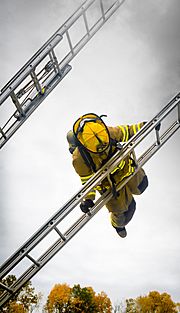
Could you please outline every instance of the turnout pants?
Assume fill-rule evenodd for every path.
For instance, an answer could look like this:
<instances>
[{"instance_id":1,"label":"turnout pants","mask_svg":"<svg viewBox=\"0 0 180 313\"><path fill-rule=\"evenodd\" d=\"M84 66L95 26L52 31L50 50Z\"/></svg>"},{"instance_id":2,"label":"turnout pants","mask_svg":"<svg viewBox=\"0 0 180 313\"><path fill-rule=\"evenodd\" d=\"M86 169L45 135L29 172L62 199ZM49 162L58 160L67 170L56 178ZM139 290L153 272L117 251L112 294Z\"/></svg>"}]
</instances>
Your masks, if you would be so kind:
<instances>
[{"instance_id":1,"label":"turnout pants","mask_svg":"<svg viewBox=\"0 0 180 313\"><path fill-rule=\"evenodd\" d=\"M132 177L122 189L121 189L117 198L112 198L106 205L107 208L111 215L110 216L112 226L116 228L125 226L129 223L133 216L136 209L136 203L134 199L133 195L138 195L142 194L147 187L148 185L148 180L146 175L143 169L141 168L137 173L137 174Z\"/></svg>"}]
</instances>

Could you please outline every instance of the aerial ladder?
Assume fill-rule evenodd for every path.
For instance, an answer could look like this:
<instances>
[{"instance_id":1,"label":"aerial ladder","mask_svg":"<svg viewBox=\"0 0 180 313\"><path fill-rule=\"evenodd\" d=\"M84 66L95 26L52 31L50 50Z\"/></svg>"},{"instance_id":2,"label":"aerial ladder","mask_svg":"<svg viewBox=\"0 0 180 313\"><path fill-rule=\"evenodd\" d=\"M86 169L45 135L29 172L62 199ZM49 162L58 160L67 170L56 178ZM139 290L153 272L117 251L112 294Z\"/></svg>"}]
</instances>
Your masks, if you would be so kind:
<instances>
[{"instance_id":1,"label":"aerial ladder","mask_svg":"<svg viewBox=\"0 0 180 313\"><path fill-rule=\"evenodd\" d=\"M90 190L96 186L101 184L104 179L109 176L122 160L124 160L129 154L134 161L135 167L135 171L131 176L126 178L116 186L118 192L158 150L176 133L180 126L180 92L165 105L163 109L141 128L139 132L134 135L127 143L117 143L118 150L114 156L98 171L94 175L70 200L66 203L40 228L8 259L3 263L0 269L0 286L4 291L0 298L0 306L4 305L16 292L22 288L24 284L28 281L52 258L69 242L86 223L90 221L93 216L112 198L113 194L111 189L106 190L103 194L98 197L93 206L88 213L79 216L77 220L68 226L64 223L75 210ZM42 92L40 88L37 94L36 82L33 80L36 90L33 105L23 107L21 104L18 110L17 106L16 113L18 117L17 122L23 122L42 101L42 97L45 97L49 91ZM2 280L13 271L17 268L21 268L21 273L15 282L10 286L5 285ZM47 239L52 235L50 234L54 234L58 237L49 245L45 244L45 250L40 256L35 257L33 252ZM18 124L13 128L7 132L7 136L2 143L2 146L10 137L19 125ZM53 69L53 80L51 80L50 87L54 88L53 82L57 86L56 73L54 66ZM24 271L23 267L23 262L27 260L31 263L29 267L28 265ZM102 8L102 1L100 1L103 19L106 20L105 12ZM15 77L14 81L18 80L22 73L21 70ZM67 65L69 70L69 65L63 64L64 74ZM119 1L115 1L115 6L119 5ZM86 5L94 1L87 1ZM21 107L24 112L19 112ZM61 74L58 79L62 80ZM84 4L83 6L80 11L85 8ZM89 9L87 5L85 10ZM72 50L70 54L72 58ZM12 98L12 94L8 94Z\"/></svg>"},{"instance_id":2,"label":"aerial ladder","mask_svg":"<svg viewBox=\"0 0 180 313\"><path fill-rule=\"evenodd\" d=\"M5 106L4 120L0 127L0 149L6 143L17 130L27 119L69 72L72 68L70 64L69 64L85 45L116 11L124 2L126 0L112 0L108 1L104 0L88 0L83 3L74 13L50 38L0 91L0 107ZM83 31L79 34L79 25L82 25ZM96 12L95 17L97 18L92 18L94 12ZM58 55L62 56L60 60L58 59Z\"/></svg>"}]
</instances>

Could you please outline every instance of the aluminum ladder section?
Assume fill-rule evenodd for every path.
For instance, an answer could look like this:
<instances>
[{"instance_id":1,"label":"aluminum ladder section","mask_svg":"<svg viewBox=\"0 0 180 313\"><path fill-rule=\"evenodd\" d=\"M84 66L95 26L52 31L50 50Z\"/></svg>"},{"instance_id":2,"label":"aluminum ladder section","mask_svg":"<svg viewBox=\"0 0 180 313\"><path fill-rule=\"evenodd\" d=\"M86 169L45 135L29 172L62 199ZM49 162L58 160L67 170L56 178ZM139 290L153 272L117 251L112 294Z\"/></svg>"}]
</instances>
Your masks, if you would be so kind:
<instances>
[{"instance_id":1,"label":"aluminum ladder section","mask_svg":"<svg viewBox=\"0 0 180 313\"><path fill-rule=\"evenodd\" d=\"M25 259L30 260L31 265L17 280L12 286L8 287L0 283L0 286L5 289L5 290L0 299L0 305L2 305L9 300L12 295L17 291L29 280L65 245L112 197L111 190L107 190L104 194L97 199L93 208L91 208L89 213L81 215L70 227L63 232L60 229L60 224L79 204L88 192L95 186L99 185L114 169L119 163L129 155L134 159L136 165L136 169L134 174L128 178L127 178L117 186L117 190L120 190L137 171L147 162L180 127L180 92L149 122L143 126L141 130L126 143L125 143L123 147L119 144L119 150L72 198L63 206L25 243L0 267L0 277L1 281L7 275L21 262ZM36 259L32 256L33 249L46 237L53 232L57 234L58 238L41 256ZM144 142L147 141L145 148L144 146ZM81 212L78 207L78 212Z\"/></svg>"},{"instance_id":2,"label":"aluminum ladder section","mask_svg":"<svg viewBox=\"0 0 180 313\"><path fill-rule=\"evenodd\" d=\"M122 5L125 0L113 1L115 0L108 1L108 8L107 5L106 0L87 0L75 12L51 37L0 91L0 105L6 105L4 116L4 120L0 127L0 149L15 132L58 84L66 75L71 69L69 63L118 8ZM90 13L94 5L98 11L98 16L96 20L92 22L92 15ZM81 22L84 27L83 32L79 39L79 28L77 27ZM57 56L57 52L63 56L61 60L59 61ZM2 119L3 114L1 114Z\"/></svg>"}]
</instances>

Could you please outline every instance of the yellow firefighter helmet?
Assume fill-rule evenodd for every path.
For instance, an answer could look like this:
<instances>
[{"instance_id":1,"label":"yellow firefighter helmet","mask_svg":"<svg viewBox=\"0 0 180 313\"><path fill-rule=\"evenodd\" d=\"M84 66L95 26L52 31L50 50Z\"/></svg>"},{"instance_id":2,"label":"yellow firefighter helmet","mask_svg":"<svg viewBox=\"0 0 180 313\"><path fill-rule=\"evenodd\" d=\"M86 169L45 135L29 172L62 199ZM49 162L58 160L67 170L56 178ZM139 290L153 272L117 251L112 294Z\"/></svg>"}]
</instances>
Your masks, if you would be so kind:
<instances>
[{"instance_id":1,"label":"yellow firefighter helmet","mask_svg":"<svg viewBox=\"0 0 180 313\"><path fill-rule=\"evenodd\" d=\"M74 123L73 127L73 131L75 136L82 146L83 145L89 152L96 153L101 153L105 151L109 146L110 142L110 138L108 129L107 127L101 118L103 116L99 116L93 113L89 113L82 116Z\"/></svg>"}]
</instances>

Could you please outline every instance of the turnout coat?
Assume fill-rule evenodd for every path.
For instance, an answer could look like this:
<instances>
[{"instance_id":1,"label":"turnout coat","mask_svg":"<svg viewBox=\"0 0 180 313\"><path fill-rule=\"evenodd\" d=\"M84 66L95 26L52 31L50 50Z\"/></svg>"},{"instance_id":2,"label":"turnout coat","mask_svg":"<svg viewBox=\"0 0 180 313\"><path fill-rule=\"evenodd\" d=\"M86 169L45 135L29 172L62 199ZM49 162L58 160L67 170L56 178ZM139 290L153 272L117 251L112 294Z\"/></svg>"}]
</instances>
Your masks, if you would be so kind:
<instances>
[{"instance_id":1,"label":"turnout coat","mask_svg":"<svg viewBox=\"0 0 180 313\"><path fill-rule=\"evenodd\" d=\"M120 191L117 196L112 198L106 205L106 206L111 214L111 222L114 227L118 227L124 225L124 219L123 214L128 211L129 207L134 203L133 194L137 195L142 193L146 187L142 186L145 176L146 178L146 185L147 185L147 178L145 174L143 169L140 169L137 174L132 177L129 181ZM141 123L130 125L119 125L115 127L107 127L111 138L113 142L127 142L132 136L136 134L145 123L146 122L139 122ZM82 184L84 184L95 174L91 167L87 165L85 161L80 152L78 146L74 151L72 156L73 160L72 162L75 170L80 177ZM115 185L120 182L126 177L131 176L135 169L133 160L127 155L126 159L122 160L119 165L115 168L111 174L113 178ZM100 154L90 153L90 154L97 171L105 164L108 159L108 151ZM86 195L86 199L95 199L96 191L97 190L101 193L106 189L112 187L111 183L106 177L101 184L102 185L97 186ZM114 144L112 147L112 155L118 150Z\"/></svg>"}]
</instances>

